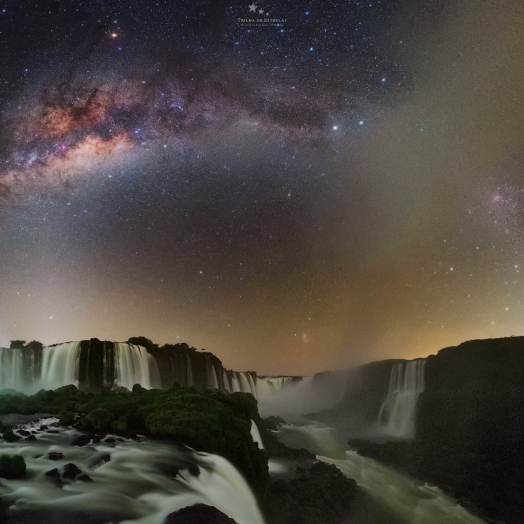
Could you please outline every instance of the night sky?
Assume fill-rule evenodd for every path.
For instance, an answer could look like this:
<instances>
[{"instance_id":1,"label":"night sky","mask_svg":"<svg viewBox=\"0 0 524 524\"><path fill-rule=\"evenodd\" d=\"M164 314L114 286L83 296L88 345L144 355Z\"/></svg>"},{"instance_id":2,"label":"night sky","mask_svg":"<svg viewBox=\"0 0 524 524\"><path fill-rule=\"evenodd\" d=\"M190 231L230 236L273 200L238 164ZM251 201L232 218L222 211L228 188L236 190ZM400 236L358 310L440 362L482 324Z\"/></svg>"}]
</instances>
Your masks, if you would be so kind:
<instances>
[{"instance_id":1,"label":"night sky","mask_svg":"<svg viewBox=\"0 0 524 524\"><path fill-rule=\"evenodd\" d=\"M519 0L299 1L280 2L200 0L45 1L0 0L0 346L18 338L52 343L95 337L116 341L143 334L158 343L184 342L214 352L228 368L271 374L304 374L383 358L423 356L467 339L524 334L524 6ZM253 18L267 20L256 26L240 21Z\"/></svg>"}]
</instances>

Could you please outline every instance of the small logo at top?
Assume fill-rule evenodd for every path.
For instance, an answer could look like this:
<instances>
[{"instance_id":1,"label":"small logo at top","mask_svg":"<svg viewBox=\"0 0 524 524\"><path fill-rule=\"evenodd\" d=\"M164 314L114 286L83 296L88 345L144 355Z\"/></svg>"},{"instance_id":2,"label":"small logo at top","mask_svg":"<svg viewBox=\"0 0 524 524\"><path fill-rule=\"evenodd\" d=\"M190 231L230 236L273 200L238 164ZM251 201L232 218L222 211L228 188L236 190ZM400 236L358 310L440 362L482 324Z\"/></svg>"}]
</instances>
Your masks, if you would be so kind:
<instances>
[{"instance_id":1,"label":"small logo at top","mask_svg":"<svg viewBox=\"0 0 524 524\"><path fill-rule=\"evenodd\" d=\"M259 5L253 1L247 8L247 14L237 19L241 26L281 26L286 23L287 19L272 16L272 9L259 3Z\"/></svg>"}]
</instances>

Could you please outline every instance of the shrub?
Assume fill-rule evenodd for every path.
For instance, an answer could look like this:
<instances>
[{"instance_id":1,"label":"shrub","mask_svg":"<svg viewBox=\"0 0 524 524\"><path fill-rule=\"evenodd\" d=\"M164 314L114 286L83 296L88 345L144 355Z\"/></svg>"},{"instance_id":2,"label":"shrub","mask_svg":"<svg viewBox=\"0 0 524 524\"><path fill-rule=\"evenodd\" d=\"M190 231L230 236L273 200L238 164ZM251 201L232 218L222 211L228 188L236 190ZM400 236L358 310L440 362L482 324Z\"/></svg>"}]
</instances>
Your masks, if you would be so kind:
<instances>
[{"instance_id":1,"label":"shrub","mask_svg":"<svg viewBox=\"0 0 524 524\"><path fill-rule=\"evenodd\" d=\"M23 478L26 469L26 465L24 460L21 455L15 455L11 456L5 455L0 455L0 477L3 477L7 479L18 479Z\"/></svg>"},{"instance_id":2,"label":"shrub","mask_svg":"<svg viewBox=\"0 0 524 524\"><path fill-rule=\"evenodd\" d=\"M97 408L89 413L87 416L87 419L95 431L105 431L109 426L113 418L112 413L106 409L102 408Z\"/></svg>"},{"instance_id":3,"label":"shrub","mask_svg":"<svg viewBox=\"0 0 524 524\"><path fill-rule=\"evenodd\" d=\"M59 423L64 426L70 426L73 424L74 420L74 413L71 411L61 411L58 416L59 418Z\"/></svg>"},{"instance_id":4,"label":"shrub","mask_svg":"<svg viewBox=\"0 0 524 524\"><path fill-rule=\"evenodd\" d=\"M115 420L111 423L111 427L115 432L119 433L123 433L127 431L128 427L127 418L124 416L122 416Z\"/></svg>"}]
</instances>

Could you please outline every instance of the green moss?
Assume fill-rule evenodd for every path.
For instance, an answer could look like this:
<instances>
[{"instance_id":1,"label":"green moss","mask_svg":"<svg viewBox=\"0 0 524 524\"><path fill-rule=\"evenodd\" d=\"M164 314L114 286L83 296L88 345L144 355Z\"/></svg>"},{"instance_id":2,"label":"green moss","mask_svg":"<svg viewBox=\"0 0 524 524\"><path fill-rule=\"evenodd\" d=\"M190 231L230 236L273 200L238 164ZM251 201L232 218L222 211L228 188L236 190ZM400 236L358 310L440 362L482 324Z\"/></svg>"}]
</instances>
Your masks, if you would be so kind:
<instances>
[{"instance_id":1,"label":"green moss","mask_svg":"<svg viewBox=\"0 0 524 524\"><path fill-rule=\"evenodd\" d=\"M118 433L122 433L126 432L128 428L127 418L126 416L122 416L112 422L111 425L111 429L114 431Z\"/></svg>"},{"instance_id":2,"label":"green moss","mask_svg":"<svg viewBox=\"0 0 524 524\"><path fill-rule=\"evenodd\" d=\"M64 426L70 426L73 424L74 420L74 413L71 411L61 411L58 416L59 418L59 423Z\"/></svg>"},{"instance_id":3,"label":"green moss","mask_svg":"<svg viewBox=\"0 0 524 524\"><path fill-rule=\"evenodd\" d=\"M86 417L92 427L96 431L106 431L111 423L113 419L113 414L109 410L102 408L97 408L89 413Z\"/></svg>"}]
</instances>

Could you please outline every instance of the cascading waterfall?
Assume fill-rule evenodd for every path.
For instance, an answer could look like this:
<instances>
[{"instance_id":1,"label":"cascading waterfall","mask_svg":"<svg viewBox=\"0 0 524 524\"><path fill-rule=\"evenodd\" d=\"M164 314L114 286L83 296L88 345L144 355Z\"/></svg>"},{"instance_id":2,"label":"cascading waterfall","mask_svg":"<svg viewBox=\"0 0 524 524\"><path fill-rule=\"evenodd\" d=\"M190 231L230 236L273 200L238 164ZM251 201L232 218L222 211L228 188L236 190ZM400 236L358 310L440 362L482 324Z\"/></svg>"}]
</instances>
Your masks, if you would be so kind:
<instances>
[{"instance_id":1,"label":"cascading waterfall","mask_svg":"<svg viewBox=\"0 0 524 524\"><path fill-rule=\"evenodd\" d=\"M242 372L228 371L224 370L223 375L224 390L230 392L247 392L253 394L257 400L262 400L283 389L293 383L293 377L260 377L248 372Z\"/></svg>"},{"instance_id":2,"label":"cascading waterfall","mask_svg":"<svg viewBox=\"0 0 524 524\"><path fill-rule=\"evenodd\" d=\"M189 387L193 386L193 375L190 358L188 354L186 354L187 364L187 384Z\"/></svg>"},{"instance_id":3,"label":"cascading waterfall","mask_svg":"<svg viewBox=\"0 0 524 524\"><path fill-rule=\"evenodd\" d=\"M238 392L242 391L241 389L240 382L238 378L237 373L233 372L232 379L232 392Z\"/></svg>"},{"instance_id":4,"label":"cascading waterfall","mask_svg":"<svg viewBox=\"0 0 524 524\"><path fill-rule=\"evenodd\" d=\"M71 384L78 386L79 359L81 344L80 342L71 342L49 347L44 347L43 351L42 366L38 389L44 389L48 390Z\"/></svg>"},{"instance_id":5,"label":"cascading waterfall","mask_svg":"<svg viewBox=\"0 0 524 524\"><path fill-rule=\"evenodd\" d=\"M98 379L94 387L106 387L123 386L130 389L137 383L148 389L160 387L160 378L157 363L144 347L123 343L104 343L98 352L89 344L85 348L82 342L69 342L47 347L38 350L28 347L18 349L0 348L0 389L12 389L28 394L33 394L42 389L51 390L71 384L79 387L92 387L93 373L98 373ZM98 361L99 367L95 366Z\"/></svg>"},{"instance_id":6,"label":"cascading waterfall","mask_svg":"<svg viewBox=\"0 0 524 524\"><path fill-rule=\"evenodd\" d=\"M42 389L53 389L70 384L89 390L96 391L102 388L124 387L130 390L136 383L147 389L172 386L173 381L186 386L208 387L214 389L222 389L229 392L245 392L253 394L258 400L264 399L292 384L294 379L290 377L259 377L253 372L237 372L223 369L219 362L211 355L194 355L190 352L172 352L167 359L161 360L141 346L127 343L102 342L96 339L77 342L70 342L57 345L37 348L28 346L21 348L0 348L0 390L12 389L28 394L33 394ZM163 374L159 370L159 365L169 366L167 374L162 367Z\"/></svg>"},{"instance_id":7,"label":"cascading waterfall","mask_svg":"<svg viewBox=\"0 0 524 524\"><path fill-rule=\"evenodd\" d=\"M415 435L416 409L419 394L425 390L425 359L418 359L406 363L402 362L394 365L391 371L389 391L379 411L377 422L378 431L381 435L398 439L413 439Z\"/></svg>"},{"instance_id":8,"label":"cascading waterfall","mask_svg":"<svg viewBox=\"0 0 524 524\"><path fill-rule=\"evenodd\" d=\"M251 435L253 439L254 442L258 445L260 449L264 450L265 448L262 441L261 435L259 431L258 427L254 421L255 420L251 420Z\"/></svg>"},{"instance_id":9,"label":"cascading waterfall","mask_svg":"<svg viewBox=\"0 0 524 524\"><path fill-rule=\"evenodd\" d=\"M209 357L206 356L207 371L208 379L208 386L212 389L219 389L218 379L216 370L214 364L210 361Z\"/></svg>"},{"instance_id":10,"label":"cascading waterfall","mask_svg":"<svg viewBox=\"0 0 524 524\"><path fill-rule=\"evenodd\" d=\"M152 383L152 376L151 367L156 368L155 378L158 377L158 370L155 362L153 358L149 358L150 356L144 347L126 343L114 343L115 365L115 385L125 387L131 390L134 385L138 384L147 389L160 386L159 378L156 383Z\"/></svg>"}]
</instances>

